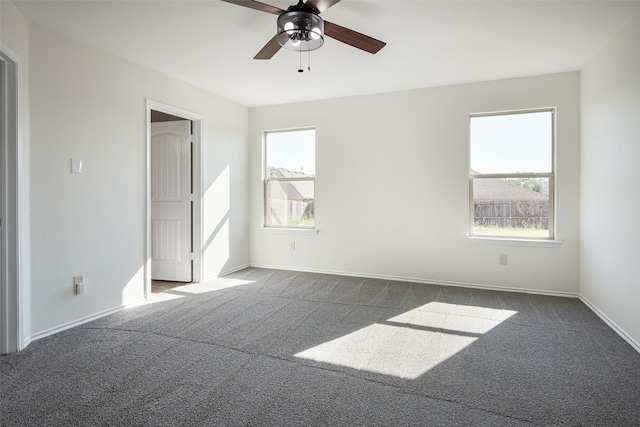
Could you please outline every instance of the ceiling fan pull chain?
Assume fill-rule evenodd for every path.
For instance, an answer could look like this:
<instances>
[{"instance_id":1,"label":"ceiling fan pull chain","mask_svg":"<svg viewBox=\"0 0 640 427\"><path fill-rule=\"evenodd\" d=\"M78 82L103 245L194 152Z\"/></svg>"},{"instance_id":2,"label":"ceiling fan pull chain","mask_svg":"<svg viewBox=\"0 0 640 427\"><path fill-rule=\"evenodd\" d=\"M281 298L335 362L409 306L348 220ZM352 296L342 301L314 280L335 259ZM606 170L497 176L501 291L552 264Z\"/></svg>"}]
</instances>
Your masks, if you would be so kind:
<instances>
[{"instance_id":1,"label":"ceiling fan pull chain","mask_svg":"<svg viewBox=\"0 0 640 427\"><path fill-rule=\"evenodd\" d=\"M305 71L302 68L302 50L300 46L299 53L299 67L298 72L301 73Z\"/></svg>"}]
</instances>

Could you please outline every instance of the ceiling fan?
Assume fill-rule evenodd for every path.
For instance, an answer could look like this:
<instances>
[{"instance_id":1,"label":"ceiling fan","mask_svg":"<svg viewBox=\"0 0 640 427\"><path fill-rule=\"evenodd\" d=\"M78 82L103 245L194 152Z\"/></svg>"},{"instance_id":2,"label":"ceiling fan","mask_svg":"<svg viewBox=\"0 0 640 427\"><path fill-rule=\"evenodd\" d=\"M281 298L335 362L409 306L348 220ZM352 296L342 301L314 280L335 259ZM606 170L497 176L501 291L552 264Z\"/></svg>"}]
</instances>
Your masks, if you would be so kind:
<instances>
[{"instance_id":1,"label":"ceiling fan","mask_svg":"<svg viewBox=\"0 0 640 427\"><path fill-rule=\"evenodd\" d=\"M303 52L314 50L323 45L325 35L362 50L374 54L384 47L387 43L322 19L319 14L323 12L341 0L299 0L298 4L291 6L286 10L253 0L223 0L223 1L268 13L278 15L277 24L277 33L258 53L254 58L267 60L272 58L282 47L292 50Z\"/></svg>"}]
</instances>

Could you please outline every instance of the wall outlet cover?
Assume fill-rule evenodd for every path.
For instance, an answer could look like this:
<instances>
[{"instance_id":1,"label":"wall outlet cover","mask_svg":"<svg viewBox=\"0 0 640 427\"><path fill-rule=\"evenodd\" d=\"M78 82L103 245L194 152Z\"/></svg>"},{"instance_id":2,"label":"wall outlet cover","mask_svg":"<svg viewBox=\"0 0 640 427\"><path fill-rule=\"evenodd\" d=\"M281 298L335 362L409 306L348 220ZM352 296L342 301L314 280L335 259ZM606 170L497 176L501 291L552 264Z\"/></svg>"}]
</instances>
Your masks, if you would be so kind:
<instances>
[{"instance_id":1,"label":"wall outlet cover","mask_svg":"<svg viewBox=\"0 0 640 427\"><path fill-rule=\"evenodd\" d=\"M71 172L74 174L82 174L82 160L75 159L71 159Z\"/></svg>"}]
</instances>

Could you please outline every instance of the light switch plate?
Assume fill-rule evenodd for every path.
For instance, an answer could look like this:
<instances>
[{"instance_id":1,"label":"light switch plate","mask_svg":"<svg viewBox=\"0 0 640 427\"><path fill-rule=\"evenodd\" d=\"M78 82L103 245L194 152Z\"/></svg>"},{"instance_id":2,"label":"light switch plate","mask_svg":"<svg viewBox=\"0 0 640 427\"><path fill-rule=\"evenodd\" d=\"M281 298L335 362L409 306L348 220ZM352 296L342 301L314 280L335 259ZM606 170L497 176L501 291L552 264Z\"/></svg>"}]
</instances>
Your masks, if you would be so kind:
<instances>
[{"instance_id":1,"label":"light switch plate","mask_svg":"<svg viewBox=\"0 0 640 427\"><path fill-rule=\"evenodd\" d=\"M71 173L76 174L81 174L82 172L82 160L75 159L71 159Z\"/></svg>"}]
</instances>

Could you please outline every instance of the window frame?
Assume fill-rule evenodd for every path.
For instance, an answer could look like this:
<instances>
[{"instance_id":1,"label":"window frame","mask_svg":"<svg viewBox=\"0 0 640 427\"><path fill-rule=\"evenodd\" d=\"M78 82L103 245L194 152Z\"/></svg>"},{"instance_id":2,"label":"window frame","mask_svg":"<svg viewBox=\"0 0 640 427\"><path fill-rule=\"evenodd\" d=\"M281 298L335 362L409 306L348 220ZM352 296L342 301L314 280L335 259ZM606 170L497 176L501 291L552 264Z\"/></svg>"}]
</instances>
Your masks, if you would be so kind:
<instances>
[{"instance_id":1,"label":"window frame","mask_svg":"<svg viewBox=\"0 0 640 427\"><path fill-rule=\"evenodd\" d=\"M485 238L495 240L520 240L543 241L555 241L556 233L555 184L556 172L556 107L546 107L544 108L539 108L478 113L469 114L468 125L468 164L467 164L469 176L469 204L468 208L469 218L469 229L468 236L472 238ZM540 113L547 112L551 113L551 172L545 173L472 173L471 164L471 121L473 118L533 113ZM549 180L548 197L549 208L548 225L548 236L544 237L517 235L510 236L491 234L474 234L475 221L474 196L474 181L477 179L502 179L505 178L546 178Z\"/></svg>"},{"instance_id":2,"label":"window frame","mask_svg":"<svg viewBox=\"0 0 640 427\"><path fill-rule=\"evenodd\" d=\"M315 183L316 175L315 171L313 177L299 178L276 178L268 176L269 168L267 154L267 144L268 134L305 131L314 130L314 165L316 162L316 127L301 127L297 128L276 129L263 131L263 138L262 145L263 153L262 157L263 163L262 169L263 189L263 228L271 230L284 230L311 231L316 230L315 213ZM272 182L304 182L307 181L313 182L314 192L314 226L294 225L273 225L267 223L268 215L268 196L269 184Z\"/></svg>"}]
</instances>

